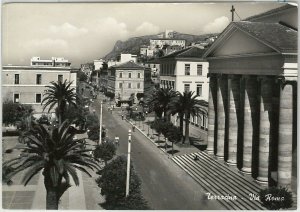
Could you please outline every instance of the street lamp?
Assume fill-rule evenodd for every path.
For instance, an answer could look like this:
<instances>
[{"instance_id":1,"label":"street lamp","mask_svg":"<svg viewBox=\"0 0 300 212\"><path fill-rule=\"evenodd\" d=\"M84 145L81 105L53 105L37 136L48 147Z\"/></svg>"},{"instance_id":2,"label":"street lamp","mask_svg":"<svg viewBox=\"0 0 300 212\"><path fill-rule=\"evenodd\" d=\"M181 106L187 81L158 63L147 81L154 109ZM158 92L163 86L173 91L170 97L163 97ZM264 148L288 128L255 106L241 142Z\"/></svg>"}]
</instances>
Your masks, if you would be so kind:
<instances>
[{"instance_id":1,"label":"street lamp","mask_svg":"<svg viewBox=\"0 0 300 212\"><path fill-rule=\"evenodd\" d=\"M148 113L146 110L145 115L145 121L147 121L147 117ZM148 125L148 131L147 136L149 136L149 122Z\"/></svg>"},{"instance_id":2,"label":"street lamp","mask_svg":"<svg viewBox=\"0 0 300 212\"><path fill-rule=\"evenodd\" d=\"M128 197L129 193L129 185L130 179L129 181L130 175L130 162L131 146L131 130L129 130L128 133L128 151L127 164L127 168L126 183L126 197Z\"/></svg>"},{"instance_id":3,"label":"street lamp","mask_svg":"<svg viewBox=\"0 0 300 212\"><path fill-rule=\"evenodd\" d=\"M100 123L99 136L99 140L98 144L101 143L102 143L102 109L103 103L101 100L100 107Z\"/></svg>"}]
</instances>

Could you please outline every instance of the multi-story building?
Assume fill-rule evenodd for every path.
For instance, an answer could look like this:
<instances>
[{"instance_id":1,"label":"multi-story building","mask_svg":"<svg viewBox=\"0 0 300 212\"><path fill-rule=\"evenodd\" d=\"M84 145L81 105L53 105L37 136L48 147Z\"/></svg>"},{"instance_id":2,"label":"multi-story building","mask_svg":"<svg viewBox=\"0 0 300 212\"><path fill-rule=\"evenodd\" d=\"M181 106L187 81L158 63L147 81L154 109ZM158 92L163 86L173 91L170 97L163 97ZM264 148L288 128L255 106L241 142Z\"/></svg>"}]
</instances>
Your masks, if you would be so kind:
<instances>
[{"instance_id":1,"label":"multi-story building","mask_svg":"<svg viewBox=\"0 0 300 212\"><path fill-rule=\"evenodd\" d=\"M297 6L286 5L249 18L243 21L231 22L204 55L209 62L209 74L210 82L208 140L207 152L235 167L254 178L260 184L272 186L272 185L285 186L297 193L297 93L298 65L297 61L298 53L297 44L298 34L297 30L298 10Z\"/></svg>"},{"instance_id":2,"label":"multi-story building","mask_svg":"<svg viewBox=\"0 0 300 212\"><path fill-rule=\"evenodd\" d=\"M193 91L195 95L199 95L197 99L206 101L207 103L208 99L209 84L207 76L209 63L203 58L203 56L205 49L194 46L178 51L166 56L159 58L160 64L160 87L163 88L169 87L181 93L185 91ZM191 117L191 124L203 129L207 129L207 117L204 115L200 115L195 117ZM206 107L206 104L198 107ZM176 115L174 120L177 120L177 115Z\"/></svg>"},{"instance_id":3,"label":"multi-story building","mask_svg":"<svg viewBox=\"0 0 300 212\"><path fill-rule=\"evenodd\" d=\"M44 66L63 67L68 67L72 64L69 61L63 58L57 57L53 57L50 59L42 59L39 57L32 57L31 60L31 66Z\"/></svg>"},{"instance_id":4,"label":"multi-story building","mask_svg":"<svg viewBox=\"0 0 300 212\"><path fill-rule=\"evenodd\" d=\"M129 100L132 95L136 98L138 93L146 94L149 90L151 85L151 73L150 69L143 66L137 64L132 61L129 61L124 63L109 67L108 70L107 92L115 93L115 98L121 100Z\"/></svg>"},{"instance_id":5,"label":"multi-story building","mask_svg":"<svg viewBox=\"0 0 300 212\"><path fill-rule=\"evenodd\" d=\"M151 69L151 78L152 82L156 85L159 85L160 81L159 81L160 65L158 60L154 59L153 60L149 60L145 62L144 63L143 65Z\"/></svg>"},{"instance_id":6,"label":"multi-story building","mask_svg":"<svg viewBox=\"0 0 300 212\"><path fill-rule=\"evenodd\" d=\"M186 44L186 40L182 39L173 39L162 38L158 39L150 39L150 48L152 49L156 48L158 49L162 49L164 45L173 46L182 46L180 47L185 48Z\"/></svg>"},{"instance_id":7,"label":"multi-story building","mask_svg":"<svg viewBox=\"0 0 300 212\"><path fill-rule=\"evenodd\" d=\"M41 103L43 99L43 95L45 88L50 82L54 81L54 82L66 80L72 82L71 88L76 88L76 74L77 70L70 67L70 63L68 61L68 66L53 66L53 63L47 65L43 63L42 65L32 64L39 59L36 57L31 60L31 64L30 66L16 66L10 65L2 67L2 95L3 101L8 100L12 100L13 102L32 105L35 113L37 117L43 112ZM42 61L47 61L45 60L40 60Z\"/></svg>"}]
</instances>

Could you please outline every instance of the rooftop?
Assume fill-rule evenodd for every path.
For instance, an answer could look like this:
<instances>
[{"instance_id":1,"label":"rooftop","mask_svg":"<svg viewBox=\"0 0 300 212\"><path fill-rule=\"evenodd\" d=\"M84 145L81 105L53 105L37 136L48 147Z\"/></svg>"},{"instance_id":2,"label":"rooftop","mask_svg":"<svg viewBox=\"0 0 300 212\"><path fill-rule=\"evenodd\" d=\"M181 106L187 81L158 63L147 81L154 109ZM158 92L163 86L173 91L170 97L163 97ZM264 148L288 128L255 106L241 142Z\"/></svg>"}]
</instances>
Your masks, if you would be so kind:
<instances>
[{"instance_id":1,"label":"rooftop","mask_svg":"<svg viewBox=\"0 0 300 212\"><path fill-rule=\"evenodd\" d=\"M121 69L137 69L139 70L147 68L143 66L137 64L132 61L129 61L127 62L116 65L110 67L110 68Z\"/></svg>"},{"instance_id":2,"label":"rooftop","mask_svg":"<svg viewBox=\"0 0 300 212\"><path fill-rule=\"evenodd\" d=\"M186 48L172 53L168 55L161 57L162 59L167 58L201 58L199 59L203 58L204 52L205 54L206 49L197 47L198 46L192 46L187 48Z\"/></svg>"},{"instance_id":3,"label":"rooftop","mask_svg":"<svg viewBox=\"0 0 300 212\"><path fill-rule=\"evenodd\" d=\"M254 22L244 21L240 21L238 22L234 22L232 23L240 29L252 35L260 40L265 43L271 46L277 50L283 53L296 53L297 51L297 41L298 35L297 31L294 30L286 26L284 26L278 23L274 23Z\"/></svg>"},{"instance_id":4,"label":"rooftop","mask_svg":"<svg viewBox=\"0 0 300 212\"><path fill-rule=\"evenodd\" d=\"M253 16L251 16L245 19L245 21L255 21L257 19L271 15L282 12L282 11L287 10L293 8L294 8L296 7L290 4L285 4L287 5L284 5L280 7L264 12Z\"/></svg>"}]
</instances>

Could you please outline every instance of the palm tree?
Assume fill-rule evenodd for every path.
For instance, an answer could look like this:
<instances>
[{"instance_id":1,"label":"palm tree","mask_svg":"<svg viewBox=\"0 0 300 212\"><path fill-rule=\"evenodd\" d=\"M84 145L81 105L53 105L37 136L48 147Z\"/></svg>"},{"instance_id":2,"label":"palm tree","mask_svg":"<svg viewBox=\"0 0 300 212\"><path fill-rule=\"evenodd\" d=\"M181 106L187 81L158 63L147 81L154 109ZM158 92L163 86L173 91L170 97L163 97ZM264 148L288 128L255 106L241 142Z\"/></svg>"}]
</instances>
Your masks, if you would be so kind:
<instances>
[{"instance_id":1,"label":"palm tree","mask_svg":"<svg viewBox=\"0 0 300 212\"><path fill-rule=\"evenodd\" d=\"M179 128L182 135L183 133L183 125L184 119L183 121L184 115L184 111L185 107L184 103L184 96L180 92L176 92L177 97L173 98L169 105L170 111L172 116L178 113L179 119Z\"/></svg>"},{"instance_id":2,"label":"palm tree","mask_svg":"<svg viewBox=\"0 0 300 212\"><path fill-rule=\"evenodd\" d=\"M183 117L185 117L185 135L183 141L183 143L188 142L186 143L190 143L189 136L189 129L190 117L193 116L197 116L202 113L205 117L207 115L207 111L199 106L204 105L207 103L203 100L197 100L198 95L194 95L194 92L189 92L185 91L183 94L179 93L177 93L178 96L175 100L174 98L170 106L171 109L174 114L175 112L179 113L180 121L180 130L183 130Z\"/></svg>"},{"instance_id":3,"label":"palm tree","mask_svg":"<svg viewBox=\"0 0 300 212\"><path fill-rule=\"evenodd\" d=\"M53 128L49 130L42 125L35 123L32 129L27 137L28 141L24 147L20 147L24 152L18 157L10 160L3 163L3 167L10 167L11 171L6 175L6 179L10 179L19 172L26 171L22 179L25 187L31 179L42 170L44 178L44 183L46 190L46 209L58 209L59 200L63 193L70 187L69 182L69 177L71 176L78 187L79 183L79 179L75 170L79 170L92 177L86 169L87 168L99 170L98 160L94 159L88 152L92 149L86 149L79 140L73 140L75 133L70 130L70 124L68 120L66 120L58 127Z\"/></svg>"},{"instance_id":4,"label":"palm tree","mask_svg":"<svg viewBox=\"0 0 300 212\"><path fill-rule=\"evenodd\" d=\"M45 103L44 107L43 105L43 110L45 110L45 108L49 106L48 112L55 106L57 105L57 110L59 122L60 126L63 121L63 115L67 104L76 106L77 108L76 99L77 101L77 96L75 88L69 88L72 84L72 82L67 82L67 80L63 81L65 82L57 81L59 82L50 82L51 86L46 86L47 90L45 91L44 96L46 96L43 100L41 104Z\"/></svg>"},{"instance_id":5,"label":"palm tree","mask_svg":"<svg viewBox=\"0 0 300 212\"><path fill-rule=\"evenodd\" d=\"M156 89L148 100L148 105L155 111L157 115L161 118L163 112L164 116L164 119L168 121L170 120L169 105L172 99L176 97L176 93L173 89L169 88L160 88Z\"/></svg>"}]
</instances>

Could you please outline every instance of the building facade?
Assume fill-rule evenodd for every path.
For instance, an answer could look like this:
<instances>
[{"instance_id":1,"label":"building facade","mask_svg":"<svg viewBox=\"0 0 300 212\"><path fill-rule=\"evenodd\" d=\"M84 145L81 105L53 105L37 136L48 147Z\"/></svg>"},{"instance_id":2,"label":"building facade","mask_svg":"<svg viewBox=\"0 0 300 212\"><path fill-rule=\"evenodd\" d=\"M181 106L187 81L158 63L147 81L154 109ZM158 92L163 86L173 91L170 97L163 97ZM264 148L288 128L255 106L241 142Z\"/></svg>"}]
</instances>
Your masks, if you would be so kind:
<instances>
[{"instance_id":1,"label":"building facade","mask_svg":"<svg viewBox=\"0 0 300 212\"><path fill-rule=\"evenodd\" d=\"M150 69L139 65L131 61L116 65L108 68L107 83L107 92L115 93L115 99L124 100L129 100L133 94L136 99L139 92L145 94L149 91L151 84L151 73Z\"/></svg>"},{"instance_id":2,"label":"building facade","mask_svg":"<svg viewBox=\"0 0 300 212\"><path fill-rule=\"evenodd\" d=\"M207 152L236 167L246 174L250 175L263 185L276 185L287 186L296 192L297 162L297 132L296 128L297 106L297 79L298 75L297 52L297 31L292 27L297 19L297 7L287 5L250 18L245 21L231 22L205 54L206 58L209 62L209 75L210 81L209 104L208 141ZM282 21L277 21L282 17Z\"/></svg>"},{"instance_id":3,"label":"building facade","mask_svg":"<svg viewBox=\"0 0 300 212\"><path fill-rule=\"evenodd\" d=\"M150 48L152 49L156 48L161 49L166 45L171 46L179 46L183 48L185 48L186 44L186 40L182 39L172 39L162 38L160 39L150 39Z\"/></svg>"},{"instance_id":4,"label":"building facade","mask_svg":"<svg viewBox=\"0 0 300 212\"><path fill-rule=\"evenodd\" d=\"M172 88L176 91L182 93L186 91L190 91L194 92L194 95L198 95L197 99L200 100L208 101L209 82L207 77L208 69L208 63L203 57L205 49L197 47L188 47L188 48L178 51L166 56L159 58L160 64L160 88ZM203 129L207 129L207 115L200 115L195 117L191 117L191 124ZM175 115L173 121L177 125L177 115Z\"/></svg>"},{"instance_id":5,"label":"building facade","mask_svg":"<svg viewBox=\"0 0 300 212\"><path fill-rule=\"evenodd\" d=\"M11 65L2 67L2 95L3 101L10 100L16 103L29 104L33 106L34 112L37 116L43 113L42 107L41 103L43 99L43 95L45 88L50 82L54 81L54 82L66 80L72 82L71 88L76 88L76 75L77 70L70 67L71 66L66 67L62 66L57 67L53 67L53 64L46 66L48 65L43 64L39 66L35 64L30 66L13 66ZM32 63L36 60L31 60Z\"/></svg>"}]
</instances>

